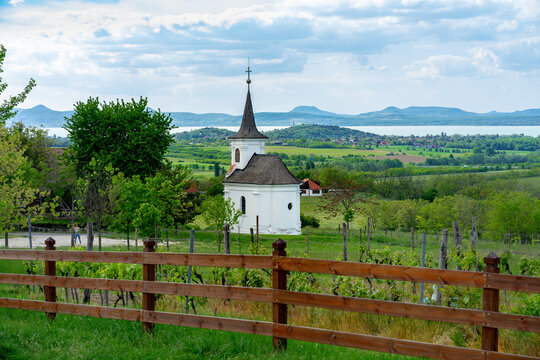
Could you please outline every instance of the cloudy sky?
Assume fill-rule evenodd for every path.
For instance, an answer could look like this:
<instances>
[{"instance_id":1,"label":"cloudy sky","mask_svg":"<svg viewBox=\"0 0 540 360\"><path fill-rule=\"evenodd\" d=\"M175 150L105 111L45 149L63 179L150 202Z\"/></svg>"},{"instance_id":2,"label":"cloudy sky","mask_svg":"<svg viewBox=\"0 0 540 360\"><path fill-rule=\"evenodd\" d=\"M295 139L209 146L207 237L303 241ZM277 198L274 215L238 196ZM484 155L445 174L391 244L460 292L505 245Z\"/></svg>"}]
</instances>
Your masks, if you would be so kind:
<instances>
[{"instance_id":1,"label":"cloudy sky","mask_svg":"<svg viewBox=\"0 0 540 360\"><path fill-rule=\"evenodd\" d=\"M6 92L12 94L21 89L31 76L38 82L23 108L43 104L56 110L70 110L75 102L94 96L107 100L147 96L151 107L174 111L241 113L246 90L245 75L248 56L252 65L252 89L255 111L288 111L297 105L313 105L328 111L352 114L383 109L388 106L449 106L477 112L508 111L540 107L540 0L453 1L381 0L299 0L267 1L229 0L75 1L0 0L0 41L7 49L3 78L10 86Z\"/></svg>"}]
</instances>

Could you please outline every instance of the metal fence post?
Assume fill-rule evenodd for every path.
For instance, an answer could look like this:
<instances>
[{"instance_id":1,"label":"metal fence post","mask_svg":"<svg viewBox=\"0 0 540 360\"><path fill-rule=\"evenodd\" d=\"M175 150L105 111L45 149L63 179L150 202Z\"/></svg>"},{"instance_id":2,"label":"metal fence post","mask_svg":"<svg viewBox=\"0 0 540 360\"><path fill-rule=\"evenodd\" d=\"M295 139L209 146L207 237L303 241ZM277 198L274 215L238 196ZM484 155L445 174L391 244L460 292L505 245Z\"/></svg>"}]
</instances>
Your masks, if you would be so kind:
<instances>
[{"instance_id":1,"label":"metal fence post","mask_svg":"<svg viewBox=\"0 0 540 360\"><path fill-rule=\"evenodd\" d=\"M283 257L286 256L286 242L279 238L273 242L273 270L272 274L273 282L273 290L287 290L287 272L281 269L277 261L279 256ZM287 324L287 304L281 304L277 303L277 298L274 294L273 299L273 323ZM273 333L274 331L273 342L274 350L286 350L287 346L287 339L275 336L276 330L276 326L274 325Z\"/></svg>"},{"instance_id":2,"label":"metal fence post","mask_svg":"<svg viewBox=\"0 0 540 360\"><path fill-rule=\"evenodd\" d=\"M482 350L498 351L498 328L487 327L483 326L482 329ZM499 312L499 290L497 289L483 288L483 311L492 311ZM500 257L492 252L484 258L484 262L486 265L485 272L490 273L500 273L499 263L500 265Z\"/></svg>"},{"instance_id":3,"label":"metal fence post","mask_svg":"<svg viewBox=\"0 0 540 360\"><path fill-rule=\"evenodd\" d=\"M142 304L143 310L154 311L155 309L155 294L143 292L143 302ZM143 281L155 281L155 273L156 265L143 263ZM148 237L144 242L145 247L143 252L155 252L156 241ZM142 322L143 332L152 332L154 328L154 323Z\"/></svg>"},{"instance_id":4,"label":"metal fence post","mask_svg":"<svg viewBox=\"0 0 540 360\"><path fill-rule=\"evenodd\" d=\"M44 289L45 300L48 302L56 302L57 297L56 296L56 287L50 286L45 286ZM51 261L45 260L45 266L44 271L46 276L56 276L56 261ZM45 251L55 251L55 240L50 237L45 240ZM54 320L57 314L53 312L46 312L47 318L50 320Z\"/></svg>"}]
</instances>

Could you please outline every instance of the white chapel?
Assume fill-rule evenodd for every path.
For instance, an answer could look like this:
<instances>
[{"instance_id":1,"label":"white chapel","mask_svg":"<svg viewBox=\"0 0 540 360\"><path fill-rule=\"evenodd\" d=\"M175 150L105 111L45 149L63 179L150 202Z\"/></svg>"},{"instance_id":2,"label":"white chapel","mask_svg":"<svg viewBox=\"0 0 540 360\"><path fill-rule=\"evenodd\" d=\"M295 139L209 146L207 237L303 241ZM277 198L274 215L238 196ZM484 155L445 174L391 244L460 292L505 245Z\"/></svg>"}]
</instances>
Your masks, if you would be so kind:
<instances>
[{"instance_id":1,"label":"white chapel","mask_svg":"<svg viewBox=\"0 0 540 360\"><path fill-rule=\"evenodd\" d=\"M236 226L231 230L249 234L251 227L255 230L258 218L259 234L287 234L296 235L301 234L300 209L300 185L302 181L293 175L278 156L270 155L265 155L265 141L267 137L258 131L255 122L250 93L250 69L248 66L248 91L241 126L238 132L228 138L231 144L231 167L224 180L224 195L232 200L235 205L242 213Z\"/></svg>"}]
</instances>

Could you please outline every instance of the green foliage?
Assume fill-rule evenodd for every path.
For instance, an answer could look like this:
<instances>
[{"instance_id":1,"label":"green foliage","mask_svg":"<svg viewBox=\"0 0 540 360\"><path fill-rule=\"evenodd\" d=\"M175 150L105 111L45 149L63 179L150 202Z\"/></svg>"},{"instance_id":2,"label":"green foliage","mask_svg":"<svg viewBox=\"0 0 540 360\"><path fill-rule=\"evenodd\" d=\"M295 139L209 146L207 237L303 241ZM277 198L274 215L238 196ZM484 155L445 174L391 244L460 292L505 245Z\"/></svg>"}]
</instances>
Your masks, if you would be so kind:
<instances>
[{"instance_id":1,"label":"green foliage","mask_svg":"<svg viewBox=\"0 0 540 360\"><path fill-rule=\"evenodd\" d=\"M28 83L25 87L22 92L14 96L10 96L5 99L0 106L0 126L5 125L6 121L10 119L15 116L17 112L15 109L18 105L24 101L29 93L36 85L35 80L31 78ZM7 52L4 46L0 44L0 75L3 71L3 65L5 58ZM2 81L2 79L0 76L0 95L7 89L8 85Z\"/></svg>"},{"instance_id":2,"label":"green foliage","mask_svg":"<svg viewBox=\"0 0 540 360\"><path fill-rule=\"evenodd\" d=\"M20 138L17 134L8 134L4 128L0 125L0 232L5 232L10 231L19 225L26 224L26 214L35 214L45 209L34 205L34 201L40 193L33 178L33 170L30 163L24 155L25 148L22 146Z\"/></svg>"},{"instance_id":3,"label":"green foliage","mask_svg":"<svg viewBox=\"0 0 540 360\"><path fill-rule=\"evenodd\" d=\"M162 215L161 210L152 204L146 203L142 203L139 208L135 212L134 225L138 227L140 234L145 237L153 237L155 234L155 227L159 222Z\"/></svg>"},{"instance_id":4,"label":"green foliage","mask_svg":"<svg viewBox=\"0 0 540 360\"><path fill-rule=\"evenodd\" d=\"M540 275L540 260L536 259L530 259L526 257L522 256L520 259L518 264L520 272L521 275L532 276L536 276Z\"/></svg>"},{"instance_id":5,"label":"green foliage","mask_svg":"<svg viewBox=\"0 0 540 360\"><path fill-rule=\"evenodd\" d=\"M305 215L301 214L300 216L301 226L302 228L308 226L310 226L314 228L319 228L320 224L318 219L313 216Z\"/></svg>"},{"instance_id":6,"label":"green foliage","mask_svg":"<svg viewBox=\"0 0 540 360\"><path fill-rule=\"evenodd\" d=\"M154 112L147 108L148 102L146 98L141 98L138 102L133 99L129 102L121 101L100 103L99 98L89 98L86 103L80 102L75 103L75 113L67 119L64 128L68 131L71 142L69 156L77 165L77 174L81 175L93 170L87 166L93 157L99 164L110 164L128 177L135 175L146 176L152 176L161 168L165 152L173 140L170 134L172 119L159 111Z\"/></svg>"}]
</instances>

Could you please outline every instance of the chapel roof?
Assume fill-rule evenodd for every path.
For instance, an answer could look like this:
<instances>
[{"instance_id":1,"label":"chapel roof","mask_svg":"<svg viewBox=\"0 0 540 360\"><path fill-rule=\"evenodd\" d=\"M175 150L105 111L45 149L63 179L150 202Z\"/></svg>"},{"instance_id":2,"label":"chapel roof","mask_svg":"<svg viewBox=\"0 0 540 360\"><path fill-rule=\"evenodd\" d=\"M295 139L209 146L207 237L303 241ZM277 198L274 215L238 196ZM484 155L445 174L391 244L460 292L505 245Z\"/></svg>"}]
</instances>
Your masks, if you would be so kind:
<instances>
[{"instance_id":1,"label":"chapel roof","mask_svg":"<svg viewBox=\"0 0 540 360\"><path fill-rule=\"evenodd\" d=\"M279 156L273 155L254 154L246 165L244 169L235 169L222 183L239 183L246 184L269 185L299 184L303 181L294 176L287 168Z\"/></svg>"},{"instance_id":2,"label":"chapel roof","mask_svg":"<svg viewBox=\"0 0 540 360\"><path fill-rule=\"evenodd\" d=\"M268 138L268 137L260 133L257 128L255 122L254 114L252 104L250 92L250 86L251 80L249 76L251 71L248 66L248 80L247 78L248 89L246 101L243 114L241 126L238 132L228 137L230 139L264 139Z\"/></svg>"}]
</instances>

